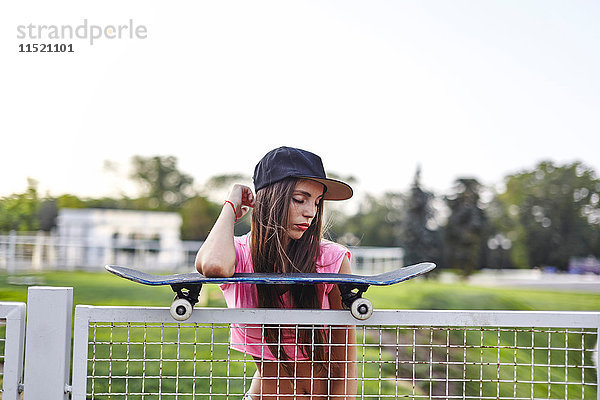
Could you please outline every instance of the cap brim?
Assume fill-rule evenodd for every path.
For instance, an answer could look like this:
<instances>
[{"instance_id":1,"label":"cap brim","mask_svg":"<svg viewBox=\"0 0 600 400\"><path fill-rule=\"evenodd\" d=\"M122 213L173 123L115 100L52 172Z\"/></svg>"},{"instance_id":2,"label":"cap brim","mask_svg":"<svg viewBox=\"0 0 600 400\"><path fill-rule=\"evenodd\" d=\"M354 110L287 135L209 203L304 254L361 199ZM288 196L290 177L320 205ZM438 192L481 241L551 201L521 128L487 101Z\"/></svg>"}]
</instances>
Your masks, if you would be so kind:
<instances>
[{"instance_id":1,"label":"cap brim","mask_svg":"<svg viewBox=\"0 0 600 400\"><path fill-rule=\"evenodd\" d=\"M336 180L327 178L319 178L307 176L298 176L298 178L304 179L308 179L322 183L326 187L326 191L322 199L335 201L346 200L353 196L353 189L347 184L341 181Z\"/></svg>"}]
</instances>

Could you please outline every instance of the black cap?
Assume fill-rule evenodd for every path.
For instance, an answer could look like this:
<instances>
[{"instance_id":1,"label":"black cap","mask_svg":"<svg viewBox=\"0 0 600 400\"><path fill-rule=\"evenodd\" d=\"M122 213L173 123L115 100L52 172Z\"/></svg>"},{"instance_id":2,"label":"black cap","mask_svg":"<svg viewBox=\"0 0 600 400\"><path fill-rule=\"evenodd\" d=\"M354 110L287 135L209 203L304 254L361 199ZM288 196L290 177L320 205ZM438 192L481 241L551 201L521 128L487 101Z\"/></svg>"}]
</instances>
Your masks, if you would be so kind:
<instances>
[{"instance_id":1,"label":"black cap","mask_svg":"<svg viewBox=\"0 0 600 400\"><path fill-rule=\"evenodd\" d=\"M308 151L296 148L282 146L269 152L259 161L255 168L253 179L256 191L274 183L289 177L293 177L313 180L322 183L326 188L324 196L324 200L344 200L353 196L353 190L349 185L341 181L327 178L324 169L321 158L317 155Z\"/></svg>"}]
</instances>

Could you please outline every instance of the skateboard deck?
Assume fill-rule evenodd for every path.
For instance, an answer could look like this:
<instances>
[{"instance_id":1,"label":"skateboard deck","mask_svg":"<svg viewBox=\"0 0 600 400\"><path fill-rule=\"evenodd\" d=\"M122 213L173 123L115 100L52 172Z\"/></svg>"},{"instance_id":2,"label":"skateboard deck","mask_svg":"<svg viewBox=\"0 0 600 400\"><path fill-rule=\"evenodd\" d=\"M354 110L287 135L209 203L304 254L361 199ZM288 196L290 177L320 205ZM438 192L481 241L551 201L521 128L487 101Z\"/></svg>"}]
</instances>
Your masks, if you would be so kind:
<instances>
[{"instance_id":1,"label":"skateboard deck","mask_svg":"<svg viewBox=\"0 0 600 400\"><path fill-rule=\"evenodd\" d=\"M166 275L156 275L130 268L114 265L105 266L107 271L121 277L137 283L154 286L163 285L170 285L175 293L176 297L171 307L171 314L175 319L182 320L188 319L197 300L203 284L256 284L307 285L324 283L337 284L340 290L343 304L351 310L353 316L359 319L366 319L372 314L372 304L366 299L362 298L362 294L371 286L383 286L395 284L408 280L430 271L435 268L435 263L425 262L376 275L362 275L331 273L289 273L285 274L273 273L237 273L230 277L206 277L198 272Z\"/></svg>"}]
</instances>

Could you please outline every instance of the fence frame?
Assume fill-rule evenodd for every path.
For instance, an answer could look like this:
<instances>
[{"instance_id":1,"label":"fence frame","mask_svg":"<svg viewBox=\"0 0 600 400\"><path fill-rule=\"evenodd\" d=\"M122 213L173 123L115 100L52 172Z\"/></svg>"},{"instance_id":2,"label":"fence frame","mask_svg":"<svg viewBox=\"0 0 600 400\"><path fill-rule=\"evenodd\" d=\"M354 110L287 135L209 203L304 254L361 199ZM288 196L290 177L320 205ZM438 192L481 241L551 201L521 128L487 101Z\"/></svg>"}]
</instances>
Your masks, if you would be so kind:
<instances>
[{"instance_id":1,"label":"fence frame","mask_svg":"<svg viewBox=\"0 0 600 400\"><path fill-rule=\"evenodd\" d=\"M4 365L2 397L7 400L16 400L20 398L20 392L22 388L21 379L22 381L25 330L26 304L21 302L0 302L0 319L6 320L6 331L4 355Z\"/></svg>"},{"instance_id":2,"label":"fence frame","mask_svg":"<svg viewBox=\"0 0 600 400\"><path fill-rule=\"evenodd\" d=\"M354 319L348 311L340 310L301 310L198 308L185 323L246 324L321 324L326 320L328 325L383 326L393 325L450 327L456 326L499 327L543 327L595 329L600 341L600 312L511 311L463 311L405 310L376 310L368 320L361 321ZM168 308L144 307L102 307L79 305L75 307L74 328L72 394L72 400L86 400L89 322L122 323L177 323L170 315ZM600 394L600 354L596 353L597 386Z\"/></svg>"}]
</instances>

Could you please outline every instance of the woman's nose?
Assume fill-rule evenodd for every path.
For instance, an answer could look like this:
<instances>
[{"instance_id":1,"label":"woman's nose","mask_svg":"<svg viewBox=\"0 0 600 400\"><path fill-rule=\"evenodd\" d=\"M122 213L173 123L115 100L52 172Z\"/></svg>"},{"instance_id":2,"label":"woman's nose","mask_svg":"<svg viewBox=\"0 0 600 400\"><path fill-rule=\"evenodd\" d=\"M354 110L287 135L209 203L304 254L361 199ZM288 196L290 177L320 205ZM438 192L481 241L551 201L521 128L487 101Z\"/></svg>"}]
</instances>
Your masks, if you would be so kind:
<instances>
[{"instance_id":1,"label":"woman's nose","mask_svg":"<svg viewBox=\"0 0 600 400\"><path fill-rule=\"evenodd\" d=\"M316 214L317 206L315 205L308 205L304 208L303 212L304 216L311 218L315 218L314 217Z\"/></svg>"}]
</instances>

